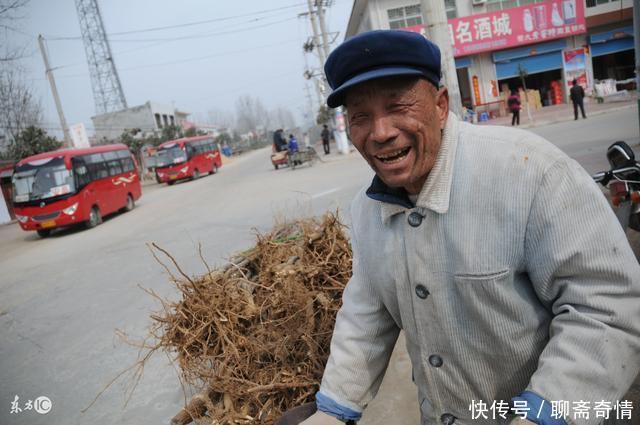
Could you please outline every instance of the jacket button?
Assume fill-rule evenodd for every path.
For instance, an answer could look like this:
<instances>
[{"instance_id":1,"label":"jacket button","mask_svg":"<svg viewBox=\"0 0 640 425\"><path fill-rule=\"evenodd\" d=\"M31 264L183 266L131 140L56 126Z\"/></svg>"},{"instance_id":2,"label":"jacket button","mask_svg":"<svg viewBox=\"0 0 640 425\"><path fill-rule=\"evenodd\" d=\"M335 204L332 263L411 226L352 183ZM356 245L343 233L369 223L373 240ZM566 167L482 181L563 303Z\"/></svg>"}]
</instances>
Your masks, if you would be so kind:
<instances>
[{"instance_id":1,"label":"jacket button","mask_svg":"<svg viewBox=\"0 0 640 425\"><path fill-rule=\"evenodd\" d=\"M426 287L420 284L416 286L415 289L416 294L419 298L424 299L430 294Z\"/></svg>"},{"instance_id":2,"label":"jacket button","mask_svg":"<svg viewBox=\"0 0 640 425\"><path fill-rule=\"evenodd\" d=\"M443 425L452 425L455 423L456 417L453 415L449 413L446 413L442 415L440 419Z\"/></svg>"},{"instance_id":3,"label":"jacket button","mask_svg":"<svg viewBox=\"0 0 640 425\"><path fill-rule=\"evenodd\" d=\"M408 217L408 222L410 226L415 227L419 227L423 219L423 217L420 213L413 211L415 212L410 213Z\"/></svg>"},{"instance_id":4,"label":"jacket button","mask_svg":"<svg viewBox=\"0 0 640 425\"><path fill-rule=\"evenodd\" d=\"M442 358L438 355L430 355L428 359L430 365L437 368L442 366L443 362Z\"/></svg>"}]
</instances>

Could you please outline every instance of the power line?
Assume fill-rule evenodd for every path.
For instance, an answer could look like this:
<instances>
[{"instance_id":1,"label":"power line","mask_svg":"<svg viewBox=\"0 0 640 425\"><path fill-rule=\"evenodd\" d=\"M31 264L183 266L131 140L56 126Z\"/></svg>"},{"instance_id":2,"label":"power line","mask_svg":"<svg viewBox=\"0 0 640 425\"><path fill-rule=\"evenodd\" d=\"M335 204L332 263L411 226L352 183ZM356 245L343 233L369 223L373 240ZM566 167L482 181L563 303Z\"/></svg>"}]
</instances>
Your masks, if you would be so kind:
<instances>
[{"instance_id":1,"label":"power line","mask_svg":"<svg viewBox=\"0 0 640 425\"><path fill-rule=\"evenodd\" d=\"M233 30L203 34L191 35L167 38L134 39L111 39L112 42L134 43L145 42L170 42L183 40L187 40L212 37L220 35L225 35L240 32L246 32L248 28L239 28ZM250 29L254 29L266 27L289 21L298 18L295 16L280 20L250 27Z\"/></svg>"},{"instance_id":2,"label":"power line","mask_svg":"<svg viewBox=\"0 0 640 425\"><path fill-rule=\"evenodd\" d=\"M152 67L155 68L166 66L182 64L197 61L209 59L241 53L245 53L250 51L259 50L270 47L279 46L295 42L298 43L299 39L288 39L264 45L256 46L244 49L239 49L227 51L205 56L193 57L166 62L136 66L125 68L121 68L119 72L148 68ZM58 75L57 78L69 78L84 77L90 75L87 73L80 74L76 74ZM32 78L34 79L29 79L30 81L45 80L44 78ZM52 69L59 69L66 66L60 66Z\"/></svg>"},{"instance_id":3,"label":"power line","mask_svg":"<svg viewBox=\"0 0 640 425\"><path fill-rule=\"evenodd\" d=\"M180 28L205 24L241 18L243 17L259 15L261 14L304 6L306 3L297 3L297 4L253 12L250 13L211 19L200 21L191 22L167 26L147 28L146 29L117 32L106 34L110 37L112 36L159 31L169 29ZM81 40L82 36L48 36L48 40Z\"/></svg>"}]
</instances>

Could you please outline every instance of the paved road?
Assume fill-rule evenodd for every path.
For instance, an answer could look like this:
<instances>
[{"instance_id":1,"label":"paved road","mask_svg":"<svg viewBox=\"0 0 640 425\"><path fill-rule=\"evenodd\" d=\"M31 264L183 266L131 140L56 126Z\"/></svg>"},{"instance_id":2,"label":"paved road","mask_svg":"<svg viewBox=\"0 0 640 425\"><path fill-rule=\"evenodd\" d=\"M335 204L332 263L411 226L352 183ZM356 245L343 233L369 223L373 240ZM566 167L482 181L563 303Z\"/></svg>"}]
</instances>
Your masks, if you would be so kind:
<instances>
[{"instance_id":1,"label":"paved road","mask_svg":"<svg viewBox=\"0 0 640 425\"><path fill-rule=\"evenodd\" d=\"M120 342L113 331L120 328L133 337L144 335L149 313L158 306L137 285L150 288L163 296L175 296L161 267L154 262L145 244L153 241L171 251L186 271L197 275L205 269L196 255L199 242L210 265L221 264L229 254L252 244L252 228L267 230L275 217L319 214L328 209L347 211L350 200L359 188L369 181L372 174L356 153L308 168L274 171L269 162L269 151L263 150L248 154L222 169L220 174L172 186L148 186L134 211L113 217L92 231L69 230L43 240L20 230L16 225L0 226L0 383L0 424L160 424L167 423L183 404L183 397L174 370L165 358L159 358L148 365L142 382L127 407L123 409L123 385L115 384L86 414L80 412L112 377L135 360L136 350ZM631 109L582 121L559 124L536 130L579 159L591 171L605 167L604 150L615 138L638 139L636 112ZM409 382L409 361L400 346L392 362L380 396L367 411L363 424L394 423L416 423L417 411L414 392ZM43 395L53 400L53 410L45 416L29 411L14 415L9 414L11 403L18 394L21 403Z\"/></svg>"}]
</instances>

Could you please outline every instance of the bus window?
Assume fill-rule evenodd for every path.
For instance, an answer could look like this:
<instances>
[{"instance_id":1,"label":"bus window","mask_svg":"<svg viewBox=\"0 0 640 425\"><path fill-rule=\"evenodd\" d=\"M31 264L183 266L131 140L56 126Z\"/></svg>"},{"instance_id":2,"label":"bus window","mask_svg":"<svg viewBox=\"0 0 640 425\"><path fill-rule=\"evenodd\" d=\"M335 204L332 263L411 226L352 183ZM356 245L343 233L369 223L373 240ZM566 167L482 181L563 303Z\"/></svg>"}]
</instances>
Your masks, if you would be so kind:
<instances>
[{"instance_id":1,"label":"bus window","mask_svg":"<svg viewBox=\"0 0 640 425\"><path fill-rule=\"evenodd\" d=\"M134 165L133 160L129 155L129 157L122 159L121 159L124 173L125 172L129 172L134 171Z\"/></svg>"},{"instance_id":2,"label":"bus window","mask_svg":"<svg viewBox=\"0 0 640 425\"><path fill-rule=\"evenodd\" d=\"M108 172L106 164L103 157L99 152L95 154L85 155L83 158L86 164L92 180L95 180L108 177Z\"/></svg>"},{"instance_id":3,"label":"bus window","mask_svg":"<svg viewBox=\"0 0 640 425\"><path fill-rule=\"evenodd\" d=\"M80 189L85 186L91 182L91 177L87 168L84 162L81 158L73 158L72 161L73 166L74 174L76 178L77 188Z\"/></svg>"},{"instance_id":4,"label":"bus window","mask_svg":"<svg viewBox=\"0 0 640 425\"><path fill-rule=\"evenodd\" d=\"M197 153L197 151L195 147L191 144L187 143L188 144L185 144L187 155L187 156L189 159L196 155Z\"/></svg>"},{"instance_id":5,"label":"bus window","mask_svg":"<svg viewBox=\"0 0 640 425\"><path fill-rule=\"evenodd\" d=\"M108 169L109 171L109 175L112 176L123 173L122 165L119 159L114 159L107 162Z\"/></svg>"}]
</instances>

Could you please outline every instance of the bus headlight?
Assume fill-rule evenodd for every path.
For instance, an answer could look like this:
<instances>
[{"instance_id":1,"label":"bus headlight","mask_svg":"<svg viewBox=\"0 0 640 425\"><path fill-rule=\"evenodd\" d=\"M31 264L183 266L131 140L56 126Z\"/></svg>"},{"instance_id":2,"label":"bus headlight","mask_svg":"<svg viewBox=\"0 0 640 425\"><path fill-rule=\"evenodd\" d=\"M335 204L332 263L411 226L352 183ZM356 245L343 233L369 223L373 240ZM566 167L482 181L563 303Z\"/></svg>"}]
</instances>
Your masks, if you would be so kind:
<instances>
[{"instance_id":1,"label":"bus headlight","mask_svg":"<svg viewBox=\"0 0 640 425\"><path fill-rule=\"evenodd\" d=\"M64 213L68 215L74 215L78 207L78 203L77 202L72 205L62 210L63 212Z\"/></svg>"},{"instance_id":2,"label":"bus headlight","mask_svg":"<svg viewBox=\"0 0 640 425\"><path fill-rule=\"evenodd\" d=\"M17 220L21 223L25 223L29 220L29 216L23 216L16 214L15 216Z\"/></svg>"}]
</instances>

